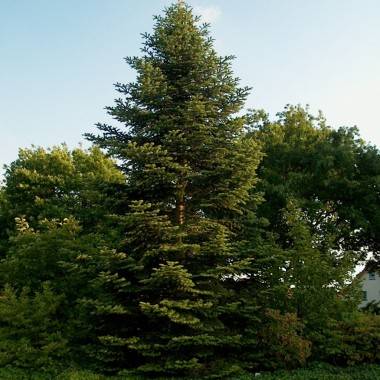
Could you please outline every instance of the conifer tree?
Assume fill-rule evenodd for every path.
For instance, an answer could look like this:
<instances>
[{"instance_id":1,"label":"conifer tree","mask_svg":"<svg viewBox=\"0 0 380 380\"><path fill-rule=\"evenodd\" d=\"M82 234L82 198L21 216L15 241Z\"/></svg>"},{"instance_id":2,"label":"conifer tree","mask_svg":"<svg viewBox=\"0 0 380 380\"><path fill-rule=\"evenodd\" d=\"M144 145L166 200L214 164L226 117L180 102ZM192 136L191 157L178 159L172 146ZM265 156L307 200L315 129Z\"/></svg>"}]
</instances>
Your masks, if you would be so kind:
<instances>
[{"instance_id":1,"label":"conifer tree","mask_svg":"<svg viewBox=\"0 0 380 380\"><path fill-rule=\"evenodd\" d=\"M233 76L231 65L233 57L219 57L213 48L213 41L209 34L208 25L202 25L189 6L179 3L166 8L164 16L157 16L153 34L144 34L143 56L127 58L127 63L138 72L136 82L115 85L121 96L108 111L122 126L97 125L102 134L86 136L119 161L128 179L128 197L133 201L128 214L117 217L127 230L126 239L118 248L126 252L111 270L102 274L101 282L114 294L106 314L98 313L103 329L99 334L103 346L102 351L115 369L123 368L129 373L165 374L182 376L190 370L194 375L227 377L243 369L239 359L242 331L235 321L242 307L235 284L247 267L247 260L241 260L234 237L233 216L240 214L255 180L255 171L261 155L255 142L244 135L245 117L237 114L242 110L249 88L239 88L239 80Z\"/></svg>"},{"instance_id":2,"label":"conifer tree","mask_svg":"<svg viewBox=\"0 0 380 380\"><path fill-rule=\"evenodd\" d=\"M103 133L97 137L89 133L88 137L123 162L122 167L129 177L129 187L135 198L160 203L162 212L176 212L178 224L183 224L187 216L218 213L222 210L237 210L247 198L247 190L252 187L255 178L252 174L259 157L254 141L243 138L244 116L236 116L244 104L249 88L238 88L239 80L233 76L231 65L232 56L219 57L213 48L213 40L210 36L207 24L199 27L199 18L193 15L190 8L180 3L168 8L164 17L155 17L156 23L153 35L144 34L143 56L126 58L127 63L138 72L136 83L122 84L117 82L116 87L121 96L113 107L108 107L109 114L122 124L122 128L101 124L97 125Z\"/></svg>"}]
</instances>

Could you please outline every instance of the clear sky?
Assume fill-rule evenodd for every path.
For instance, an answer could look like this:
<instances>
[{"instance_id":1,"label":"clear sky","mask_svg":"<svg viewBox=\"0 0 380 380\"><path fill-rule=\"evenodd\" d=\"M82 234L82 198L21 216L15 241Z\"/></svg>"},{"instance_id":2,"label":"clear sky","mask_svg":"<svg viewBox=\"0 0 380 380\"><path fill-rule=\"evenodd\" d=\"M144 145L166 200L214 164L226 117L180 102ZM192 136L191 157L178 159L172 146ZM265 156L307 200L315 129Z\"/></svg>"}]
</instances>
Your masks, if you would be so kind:
<instances>
[{"instance_id":1,"label":"clear sky","mask_svg":"<svg viewBox=\"0 0 380 380\"><path fill-rule=\"evenodd\" d=\"M111 84L118 82L128 82L134 79L134 74L123 61L122 57L139 54L141 43L140 33L152 31L152 14L158 14L170 1L160 0L0 0L0 166L14 160L20 147L28 147L32 144L46 146L66 142L71 148L83 141L83 133L93 131L95 122L109 121L103 108L112 104L116 94ZM246 108L264 108L273 115L287 104L310 104L312 110L322 109L332 127L357 125L365 139L380 146L379 112L380 108L380 0L188 0L194 9L211 23L217 50L222 54L234 54L237 58L233 66L243 85L253 86Z\"/></svg>"}]
</instances>

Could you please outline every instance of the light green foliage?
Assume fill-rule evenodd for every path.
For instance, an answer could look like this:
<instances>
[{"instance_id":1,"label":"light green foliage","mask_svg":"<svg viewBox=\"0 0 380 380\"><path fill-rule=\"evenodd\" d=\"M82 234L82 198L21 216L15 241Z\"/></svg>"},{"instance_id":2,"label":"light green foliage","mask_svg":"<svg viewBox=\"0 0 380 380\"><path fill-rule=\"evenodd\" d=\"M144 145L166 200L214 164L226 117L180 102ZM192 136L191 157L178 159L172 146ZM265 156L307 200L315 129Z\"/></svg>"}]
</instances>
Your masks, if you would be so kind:
<instances>
[{"instance_id":1,"label":"light green foliage","mask_svg":"<svg viewBox=\"0 0 380 380\"><path fill-rule=\"evenodd\" d=\"M350 284L355 267L355 261L350 255L335 251L331 246L319 243L319 236L314 234L307 222L307 218L302 211L293 204L289 204L284 216L288 230L287 238L289 246L286 250L286 262L283 269L283 281L287 284L289 292L285 307L297 313L297 315L315 328L328 318L339 317L343 310L350 311L355 310L359 300L355 298L355 287Z\"/></svg>"},{"instance_id":2,"label":"light green foliage","mask_svg":"<svg viewBox=\"0 0 380 380\"><path fill-rule=\"evenodd\" d=\"M65 270L67 263L81 262L83 255L94 254L97 250L96 246L99 241L96 235L80 237L81 229L76 221L72 219L66 219L62 222L57 220L50 221L46 220L40 222L37 230L30 227L25 219L17 219L18 234L10 239L8 255L0 263L0 277L2 284L7 283L19 289L26 286L34 291L39 289L43 282L49 281L56 291L72 296L79 293L78 284L69 277L70 273Z\"/></svg>"},{"instance_id":3,"label":"light green foliage","mask_svg":"<svg viewBox=\"0 0 380 380\"><path fill-rule=\"evenodd\" d=\"M88 308L85 301L99 288L93 285L92 281L106 270L111 257L117 253L104 247L104 241L100 235L94 234L89 235L81 233L81 229L76 221L72 219L67 219L61 222L57 220L50 221L46 220L40 222L38 229L32 229L24 219L17 219L18 234L10 239L8 254L0 263L0 275L1 283L10 285L17 296L20 294L21 299L13 297L14 303L3 304L3 315L0 315L0 324L7 323L6 313L15 313L13 304L17 302L23 305L21 301L25 301L25 308L30 307L24 312L29 314L31 321L41 318L41 324L47 323L45 328L49 329L49 323L44 320L49 318L52 324L59 327L59 332L66 345L66 351L62 352L59 363L80 361L82 365L90 361L85 346L95 338L93 319L90 313L95 307ZM49 283L47 296L52 296L51 307L55 305L54 300L59 304L59 308L53 316L49 308L41 306L40 315L37 306L33 309L29 304L36 298L36 303L39 299L39 294L45 295L45 286ZM14 347L23 346L24 335L28 338L26 326L24 331L20 330L20 335L14 335ZM52 362L46 362L43 369L47 371L53 370L56 363ZM23 366L18 361L16 366ZM29 334L34 334L32 329ZM102 296L100 292L97 297Z\"/></svg>"},{"instance_id":4,"label":"light green foliage","mask_svg":"<svg viewBox=\"0 0 380 380\"><path fill-rule=\"evenodd\" d=\"M59 312L62 302L62 297L54 293L47 284L44 284L42 290L33 294L26 288L23 288L19 294L15 290L8 286L1 292L0 299L0 367L10 365L17 367L32 369L43 369L64 366L67 355L67 343L62 334L62 327L58 319Z\"/></svg>"},{"instance_id":5,"label":"light green foliage","mask_svg":"<svg viewBox=\"0 0 380 380\"><path fill-rule=\"evenodd\" d=\"M69 151L67 147L61 146L46 150L42 148L20 149L18 159L5 168L5 181L1 196L0 213L3 225L2 230L7 229L11 231L14 229L14 218L26 217L28 222L32 227L36 227L40 220L56 218L61 220L72 216L78 219L84 227L93 229L110 210L111 203L107 198L107 190L124 182L124 176L115 166L114 162L109 159L97 148L86 150L79 148Z\"/></svg>"}]
</instances>

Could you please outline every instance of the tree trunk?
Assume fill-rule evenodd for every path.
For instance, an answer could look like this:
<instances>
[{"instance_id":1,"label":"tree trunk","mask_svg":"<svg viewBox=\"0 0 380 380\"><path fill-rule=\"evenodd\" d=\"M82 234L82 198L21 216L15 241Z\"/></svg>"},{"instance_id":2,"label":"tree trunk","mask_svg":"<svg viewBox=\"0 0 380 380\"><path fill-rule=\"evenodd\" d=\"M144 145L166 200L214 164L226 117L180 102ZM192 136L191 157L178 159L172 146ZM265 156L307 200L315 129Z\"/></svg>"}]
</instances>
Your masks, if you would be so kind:
<instances>
[{"instance_id":1,"label":"tree trunk","mask_svg":"<svg viewBox=\"0 0 380 380\"><path fill-rule=\"evenodd\" d=\"M185 203L183 195L178 197L177 202L176 209L177 207L177 220L179 225L183 225L185 222Z\"/></svg>"},{"instance_id":2,"label":"tree trunk","mask_svg":"<svg viewBox=\"0 0 380 380\"><path fill-rule=\"evenodd\" d=\"M185 222L185 218L186 208L184 196L185 194L185 184L181 184L181 186L179 187L176 205L177 221L179 225L183 225Z\"/></svg>"}]
</instances>

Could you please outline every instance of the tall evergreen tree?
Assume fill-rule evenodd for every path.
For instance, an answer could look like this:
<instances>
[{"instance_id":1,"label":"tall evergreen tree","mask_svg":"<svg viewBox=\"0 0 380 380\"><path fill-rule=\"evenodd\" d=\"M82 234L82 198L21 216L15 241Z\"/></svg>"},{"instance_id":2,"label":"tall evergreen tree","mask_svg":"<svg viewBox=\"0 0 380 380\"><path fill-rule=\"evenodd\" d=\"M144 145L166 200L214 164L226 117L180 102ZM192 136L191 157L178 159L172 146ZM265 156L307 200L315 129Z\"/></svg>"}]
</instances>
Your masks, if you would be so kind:
<instances>
[{"instance_id":1,"label":"tall evergreen tree","mask_svg":"<svg viewBox=\"0 0 380 380\"><path fill-rule=\"evenodd\" d=\"M98 314L103 326L100 339L115 369L124 368L130 372L157 374L161 373L182 375L189 370L200 376L213 375L225 377L243 369L239 357L242 335L241 327L236 322L236 315L243 315L243 303L239 298L235 283L245 272L248 261L241 259L234 236L235 227L233 216L240 214L256 179L255 170L261 157L258 145L244 134L246 118L240 114L249 90L239 87L239 80L233 76L231 65L233 57L219 57L213 48L213 42L207 25L202 25L189 6L179 3L166 8L164 16L157 16L153 34L144 34L143 56L127 58L127 63L138 72L136 82L115 85L121 96L108 111L122 126L97 125L102 133L97 136L90 134L86 136L119 160L128 180L128 198L134 200L129 213L119 216L127 231L127 238L118 248L126 252L112 270L102 274L101 282L111 290L114 306L107 315Z\"/></svg>"}]
</instances>

